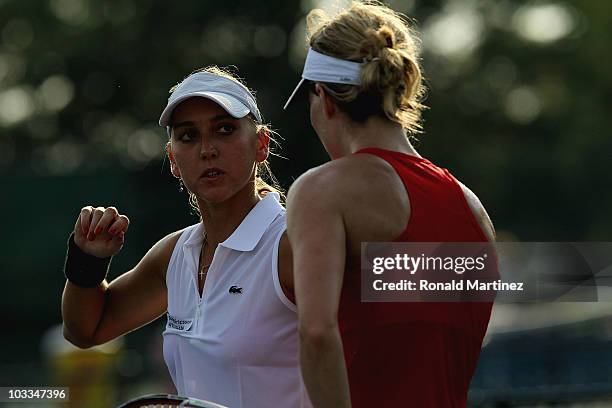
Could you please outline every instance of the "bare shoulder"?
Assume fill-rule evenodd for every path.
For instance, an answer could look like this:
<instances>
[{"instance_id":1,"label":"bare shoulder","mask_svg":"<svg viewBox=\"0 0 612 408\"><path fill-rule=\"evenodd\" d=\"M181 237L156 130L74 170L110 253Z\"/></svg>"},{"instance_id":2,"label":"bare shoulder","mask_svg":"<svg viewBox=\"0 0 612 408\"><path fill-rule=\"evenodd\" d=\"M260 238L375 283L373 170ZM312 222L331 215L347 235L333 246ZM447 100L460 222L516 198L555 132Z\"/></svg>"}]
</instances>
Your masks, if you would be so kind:
<instances>
[{"instance_id":1,"label":"bare shoulder","mask_svg":"<svg viewBox=\"0 0 612 408\"><path fill-rule=\"evenodd\" d=\"M357 163L347 158L340 158L309 170L303 174L292 184L287 197L287 224L290 231L293 224L298 219L306 225L319 221L322 216L335 214L343 217L346 210L347 202L351 202L351 198L359 187L355 173L358 169Z\"/></svg>"},{"instance_id":2,"label":"bare shoulder","mask_svg":"<svg viewBox=\"0 0 612 408\"><path fill-rule=\"evenodd\" d=\"M351 248L359 248L361 241L370 240L384 241L393 239L403 230L408 220L410 212L409 198L402 181L393 167L381 158L368 154L359 154L344 157L325 164L309 171L299 178L289 192L288 207L288 225L298 218L306 222L318 222L321 214L339 213L346 229L348 244Z\"/></svg>"},{"instance_id":3,"label":"bare shoulder","mask_svg":"<svg viewBox=\"0 0 612 408\"><path fill-rule=\"evenodd\" d=\"M381 179L397 179L395 171L388 163L374 156L373 155L352 155L334 160L309 170L298 178L291 187L289 195L293 194L301 196L316 194L317 199L346 201L347 195L356 194L360 195L367 186L368 191L379 188L385 190L385 183L381 183Z\"/></svg>"},{"instance_id":4,"label":"bare shoulder","mask_svg":"<svg viewBox=\"0 0 612 408\"><path fill-rule=\"evenodd\" d=\"M181 235L185 229L183 229L171 233L167 235L158 241L151 249L156 251L156 255L162 258L167 258L168 262L171 255Z\"/></svg>"},{"instance_id":5,"label":"bare shoulder","mask_svg":"<svg viewBox=\"0 0 612 408\"><path fill-rule=\"evenodd\" d=\"M184 229L170 233L153 245L153 246L142 259L141 265L153 270L165 281L166 271L176 244L184 230Z\"/></svg>"},{"instance_id":6,"label":"bare shoulder","mask_svg":"<svg viewBox=\"0 0 612 408\"><path fill-rule=\"evenodd\" d=\"M342 202L347 179L339 167L335 160L309 170L300 176L290 187L287 197L287 229L292 247L298 243L292 241L297 234L301 236L305 231L309 231L321 224L321 220L330 218L342 217Z\"/></svg>"},{"instance_id":7,"label":"bare shoulder","mask_svg":"<svg viewBox=\"0 0 612 408\"><path fill-rule=\"evenodd\" d=\"M311 169L302 174L291 186L290 191L300 191L304 190L328 187L343 179L344 175L342 170L343 166L343 159L338 159L340 160L331 161Z\"/></svg>"},{"instance_id":8,"label":"bare shoulder","mask_svg":"<svg viewBox=\"0 0 612 408\"><path fill-rule=\"evenodd\" d=\"M309 170L300 176L290 187L287 199L287 217L289 222L295 212L296 207L303 207L312 208L312 206L321 207L328 207L332 202L336 198L337 194L329 194L335 192L344 185L343 180L345 176L338 168L337 163L330 162Z\"/></svg>"},{"instance_id":9,"label":"bare shoulder","mask_svg":"<svg viewBox=\"0 0 612 408\"><path fill-rule=\"evenodd\" d=\"M476 194L470 189L458 180L458 182L466 198L467 202L479 225L487 237L491 242L495 241L495 230L493 226L492 222L485 208Z\"/></svg>"}]
</instances>

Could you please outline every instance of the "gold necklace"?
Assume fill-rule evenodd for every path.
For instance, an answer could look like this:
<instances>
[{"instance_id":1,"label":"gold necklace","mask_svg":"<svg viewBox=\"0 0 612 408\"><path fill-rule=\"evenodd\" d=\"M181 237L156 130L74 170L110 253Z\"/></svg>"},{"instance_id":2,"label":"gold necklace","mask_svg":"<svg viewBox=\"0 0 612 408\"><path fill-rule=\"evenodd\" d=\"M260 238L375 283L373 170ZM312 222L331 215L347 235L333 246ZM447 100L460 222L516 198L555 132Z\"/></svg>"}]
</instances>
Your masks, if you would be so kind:
<instances>
[{"instance_id":1,"label":"gold necklace","mask_svg":"<svg viewBox=\"0 0 612 408\"><path fill-rule=\"evenodd\" d=\"M198 274L200 279L200 282L203 282L204 279L207 274L208 270L211 266L212 262L211 263L204 265L201 266ZM203 262L205 255L205 249L207 245L207 237L205 233L202 247L202 251L201 249L202 255L202 262Z\"/></svg>"}]
</instances>

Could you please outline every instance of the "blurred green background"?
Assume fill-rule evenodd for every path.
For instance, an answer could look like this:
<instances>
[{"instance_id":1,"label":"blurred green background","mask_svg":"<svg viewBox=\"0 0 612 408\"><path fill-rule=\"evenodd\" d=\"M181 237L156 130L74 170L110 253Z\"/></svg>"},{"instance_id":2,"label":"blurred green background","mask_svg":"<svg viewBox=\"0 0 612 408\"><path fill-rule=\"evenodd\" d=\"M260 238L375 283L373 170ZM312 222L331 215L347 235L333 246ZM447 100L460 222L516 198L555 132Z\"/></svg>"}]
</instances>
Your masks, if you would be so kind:
<instances>
[{"instance_id":1,"label":"blurred green background","mask_svg":"<svg viewBox=\"0 0 612 408\"><path fill-rule=\"evenodd\" d=\"M283 113L282 106L299 78L305 53L305 14L315 6L333 10L333 1L318 0L253 2L116 0L0 0L0 213L4 219L1 226L0 271L4 292L0 299L2 318L0 385L51 385L58 374L50 369L41 336L61 321L60 300L64 282L62 271L65 242L80 208L85 205L114 205L132 219L123 252L113 260L112 277L134 265L152 244L168 233L197 221L164 160L165 131L156 125L170 88L196 68L214 64L237 67L236 71L256 91L263 116L282 135L280 156L270 160L275 173L286 189L304 171L328 159L309 124L306 107L298 105ZM612 115L612 2L593 0L558 1L478 0L395 0L386 3L411 17L422 36L422 60L428 88L423 133L415 144L420 153L450 171L477 193L491 215L501 239L529 241L612 241L612 171L608 170L612 157L611 119ZM161 356L161 322L157 322L126 337L123 352L112 369L119 385L118 400L147 391L161 391L168 378ZM578 321L596 315L606 320L605 305L574 305L558 313ZM493 314L492 328L508 325L508 313ZM545 376L553 369L534 366ZM544 327L550 313L541 318Z\"/></svg>"}]
</instances>

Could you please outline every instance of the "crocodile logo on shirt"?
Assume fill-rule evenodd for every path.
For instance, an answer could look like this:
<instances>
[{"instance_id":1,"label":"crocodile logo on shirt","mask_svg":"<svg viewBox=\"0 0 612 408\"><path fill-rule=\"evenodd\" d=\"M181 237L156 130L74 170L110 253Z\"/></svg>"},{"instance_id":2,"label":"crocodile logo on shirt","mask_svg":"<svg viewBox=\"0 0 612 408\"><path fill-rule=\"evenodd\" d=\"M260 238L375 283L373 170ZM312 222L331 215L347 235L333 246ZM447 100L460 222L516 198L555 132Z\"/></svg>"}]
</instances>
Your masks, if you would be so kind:
<instances>
[{"instance_id":1,"label":"crocodile logo on shirt","mask_svg":"<svg viewBox=\"0 0 612 408\"><path fill-rule=\"evenodd\" d=\"M234 294L242 294L242 288L235 285L232 285L229 289L229 293Z\"/></svg>"}]
</instances>

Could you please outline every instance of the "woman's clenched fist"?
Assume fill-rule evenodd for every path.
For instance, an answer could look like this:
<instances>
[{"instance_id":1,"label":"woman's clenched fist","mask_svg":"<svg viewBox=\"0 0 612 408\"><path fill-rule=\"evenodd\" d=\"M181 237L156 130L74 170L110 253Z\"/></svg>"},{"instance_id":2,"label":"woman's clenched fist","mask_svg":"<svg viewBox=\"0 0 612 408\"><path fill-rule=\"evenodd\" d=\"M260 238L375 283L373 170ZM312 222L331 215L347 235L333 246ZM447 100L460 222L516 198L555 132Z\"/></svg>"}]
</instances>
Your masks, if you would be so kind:
<instances>
[{"instance_id":1,"label":"woman's clenched fist","mask_svg":"<svg viewBox=\"0 0 612 408\"><path fill-rule=\"evenodd\" d=\"M77 246L85 253L101 258L105 258L117 254L121 249L123 245L126 232L129 226L129 220L127 216L120 214L115 207L97 207L87 206L82 208L78 218L76 219L74 240Z\"/></svg>"}]
</instances>

